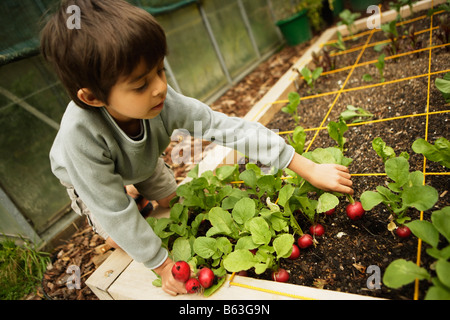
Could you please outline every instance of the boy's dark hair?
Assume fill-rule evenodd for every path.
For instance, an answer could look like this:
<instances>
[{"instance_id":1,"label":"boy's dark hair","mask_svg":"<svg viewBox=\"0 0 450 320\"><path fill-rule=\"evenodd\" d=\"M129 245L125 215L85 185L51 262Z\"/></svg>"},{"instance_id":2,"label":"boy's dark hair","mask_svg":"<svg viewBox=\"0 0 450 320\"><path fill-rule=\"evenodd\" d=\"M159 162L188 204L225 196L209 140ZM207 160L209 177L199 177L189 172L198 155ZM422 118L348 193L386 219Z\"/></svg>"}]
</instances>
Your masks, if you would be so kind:
<instances>
[{"instance_id":1,"label":"boy's dark hair","mask_svg":"<svg viewBox=\"0 0 450 320\"><path fill-rule=\"evenodd\" d=\"M107 104L111 88L116 84L120 77L130 75L143 58L149 69L153 68L167 55L167 46L165 33L158 23L149 13L122 0L63 0L57 12L52 16L43 29L41 35L41 50L44 58L52 64L59 78L68 92L71 99L79 106L83 108L92 108L78 99L77 94L78 90L84 88L90 89L94 97ZM66 24L72 14L67 12L67 8L72 5L80 7L80 29L70 28Z\"/></svg>"}]
</instances>

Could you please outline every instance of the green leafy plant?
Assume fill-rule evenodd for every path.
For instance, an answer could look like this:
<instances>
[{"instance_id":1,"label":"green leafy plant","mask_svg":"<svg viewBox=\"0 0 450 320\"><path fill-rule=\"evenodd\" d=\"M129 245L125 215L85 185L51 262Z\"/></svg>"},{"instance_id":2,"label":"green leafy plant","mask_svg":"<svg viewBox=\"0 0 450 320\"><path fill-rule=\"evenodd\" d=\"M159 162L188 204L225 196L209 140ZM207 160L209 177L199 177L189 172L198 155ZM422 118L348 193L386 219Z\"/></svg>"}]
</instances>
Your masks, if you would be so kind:
<instances>
[{"instance_id":1,"label":"green leafy plant","mask_svg":"<svg viewBox=\"0 0 450 320\"><path fill-rule=\"evenodd\" d=\"M396 154L393 148L389 146L383 141L381 137L376 137L372 142L372 146L374 150L382 159L383 163L385 163L388 159L396 157ZM409 154L406 152L400 152L399 156L404 158L409 161Z\"/></svg>"},{"instance_id":2,"label":"green leafy plant","mask_svg":"<svg viewBox=\"0 0 450 320\"><path fill-rule=\"evenodd\" d=\"M342 117L341 116L338 122L330 121L328 125L327 124L327 129L330 137L337 142L337 146L343 153L344 149L344 145L346 141L346 138L344 138L344 134L347 130L348 132L348 127L346 123Z\"/></svg>"},{"instance_id":3,"label":"green leafy plant","mask_svg":"<svg viewBox=\"0 0 450 320\"><path fill-rule=\"evenodd\" d=\"M297 126L294 130L292 135L292 139L289 135L288 138L289 144L294 147L295 151L299 154L303 154L306 138L306 133L303 127L299 126Z\"/></svg>"},{"instance_id":4,"label":"green leafy plant","mask_svg":"<svg viewBox=\"0 0 450 320\"><path fill-rule=\"evenodd\" d=\"M362 108L359 108L352 105L347 105L347 109L340 114L339 118L343 120L346 123L357 123L369 120L375 116L371 113Z\"/></svg>"},{"instance_id":5,"label":"green leafy plant","mask_svg":"<svg viewBox=\"0 0 450 320\"><path fill-rule=\"evenodd\" d=\"M405 35L407 42L407 47L410 51L414 51L419 49L422 48L422 43L418 38L416 32L415 26L413 23L407 30L405 33Z\"/></svg>"},{"instance_id":6,"label":"green leafy plant","mask_svg":"<svg viewBox=\"0 0 450 320\"><path fill-rule=\"evenodd\" d=\"M347 50L347 48L344 41L343 40L342 34L338 31L337 32L337 40L331 44L329 45L331 46L339 50L339 51L343 51Z\"/></svg>"},{"instance_id":7,"label":"green leafy plant","mask_svg":"<svg viewBox=\"0 0 450 320\"><path fill-rule=\"evenodd\" d=\"M374 64L377 69L380 76L380 83L385 82L384 74L385 62L385 54L381 54L378 58L378 61ZM369 82L373 81L373 77L369 74L364 74L363 76L363 80Z\"/></svg>"},{"instance_id":8,"label":"green leafy plant","mask_svg":"<svg viewBox=\"0 0 450 320\"><path fill-rule=\"evenodd\" d=\"M379 73L380 77L380 82L385 82L384 74L385 62L385 54L381 54L378 58L378 60L376 64L375 62L375 67L376 67Z\"/></svg>"},{"instance_id":9,"label":"green leafy plant","mask_svg":"<svg viewBox=\"0 0 450 320\"><path fill-rule=\"evenodd\" d=\"M315 89L315 84L317 80L321 75L323 71L323 67L319 67L315 69L312 71L306 66L300 71L300 73L303 77L309 87L313 90Z\"/></svg>"},{"instance_id":10,"label":"green leafy plant","mask_svg":"<svg viewBox=\"0 0 450 320\"><path fill-rule=\"evenodd\" d=\"M431 209L438 200L438 192L432 187L427 185L423 185L424 177L421 171L409 172L409 161L403 157L392 157L385 161L385 171L387 176L391 181L387 183L387 188L384 186L378 186L375 191L365 191L361 196L361 202L365 210L369 211L379 204L383 203L392 214L394 221L400 225L402 225L407 221L411 220L407 212L411 207L421 211L425 211ZM396 226L391 222L388 226L389 230L394 230Z\"/></svg>"},{"instance_id":11,"label":"green leafy plant","mask_svg":"<svg viewBox=\"0 0 450 320\"><path fill-rule=\"evenodd\" d=\"M441 93L446 102L446 103L450 103L450 73L446 73L443 78L437 78L435 82L435 84L438 89Z\"/></svg>"},{"instance_id":12,"label":"green leafy plant","mask_svg":"<svg viewBox=\"0 0 450 320\"><path fill-rule=\"evenodd\" d=\"M286 113L292 115L293 119L298 126L300 119L298 115L298 107L300 103L300 95L296 92L289 92L288 97L289 103L284 107L281 110Z\"/></svg>"},{"instance_id":13,"label":"green leafy plant","mask_svg":"<svg viewBox=\"0 0 450 320\"><path fill-rule=\"evenodd\" d=\"M422 220L416 220L406 224L411 230L414 235L421 239L430 246L426 251L428 255L436 260L430 267L429 272L426 268L418 266L416 263L402 259L394 260L386 269L383 278L384 284L390 288L397 289L412 282L416 279L423 280L430 280L433 284L428 290L425 297L426 300L450 300L450 244L450 207L448 206L440 210L434 211L431 215L431 222Z\"/></svg>"},{"instance_id":14,"label":"green leafy plant","mask_svg":"<svg viewBox=\"0 0 450 320\"><path fill-rule=\"evenodd\" d=\"M400 50L400 44L398 31L396 25L397 22L398 21L394 20L389 23L381 25L381 28L385 35L390 41L390 44L386 47L388 50L389 54L394 55L396 55Z\"/></svg>"},{"instance_id":15,"label":"green leafy plant","mask_svg":"<svg viewBox=\"0 0 450 320\"><path fill-rule=\"evenodd\" d=\"M0 243L0 300L11 300L20 299L30 292L35 289L40 282L50 260L48 253L37 250L33 244L26 240L22 239L24 242L23 246L18 246L11 240L5 240Z\"/></svg>"},{"instance_id":16,"label":"green leafy plant","mask_svg":"<svg viewBox=\"0 0 450 320\"><path fill-rule=\"evenodd\" d=\"M430 143L423 139L418 139L413 143L412 147L413 151L417 153L422 154L428 159L432 161L437 162L446 168L450 168L450 142L446 139L442 137L436 140L434 145Z\"/></svg>"},{"instance_id":17,"label":"green leafy plant","mask_svg":"<svg viewBox=\"0 0 450 320\"><path fill-rule=\"evenodd\" d=\"M338 23L338 25L346 25L350 35L354 35L353 34L355 30L355 21L362 15L359 13L352 13L350 10L346 9L339 14L340 19L341 19Z\"/></svg>"},{"instance_id":18,"label":"green leafy plant","mask_svg":"<svg viewBox=\"0 0 450 320\"><path fill-rule=\"evenodd\" d=\"M240 173L237 166L224 166L217 169L215 173L207 171L198 176L198 167L189 173L190 181L177 188L177 202L172 205L169 218L156 219L151 217L147 220L169 251L174 261L187 261L195 273L202 266L210 267L216 277L215 283L203 292L207 297L222 285L227 271L232 272L254 268L257 273L261 273L268 269L278 270L280 259L289 257L293 247L294 240L293 233L298 232L298 223L292 219L292 213L284 210L278 205L273 203L278 197L283 203L282 171L269 175L263 174L260 168L254 164L248 163L245 170ZM231 185L229 181L242 181L242 189L235 184ZM248 250L256 250L254 255ZM153 284L160 285L158 280Z\"/></svg>"}]
</instances>

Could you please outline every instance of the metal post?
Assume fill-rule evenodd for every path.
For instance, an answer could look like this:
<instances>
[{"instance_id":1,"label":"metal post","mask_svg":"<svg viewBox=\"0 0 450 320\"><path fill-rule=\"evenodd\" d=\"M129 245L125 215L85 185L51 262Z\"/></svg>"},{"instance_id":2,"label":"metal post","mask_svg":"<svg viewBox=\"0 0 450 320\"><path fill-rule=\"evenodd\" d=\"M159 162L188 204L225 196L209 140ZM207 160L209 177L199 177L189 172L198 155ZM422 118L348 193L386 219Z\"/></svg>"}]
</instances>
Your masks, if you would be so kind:
<instances>
[{"instance_id":1,"label":"metal post","mask_svg":"<svg viewBox=\"0 0 450 320\"><path fill-rule=\"evenodd\" d=\"M198 6L201 16L206 28L211 41L213 45L215 51L220 63L222 69L226 77L229 84L233 84L233 81L227 67L224 59L214 35L213 31L205 11L204 12L203 6L199 2Z\"/></svg>"},{"instance_id":2,"label":"metal post","mask_svg":"<svg viewBox=\"0 0 450 320\"><path fill-rule=\"evenodd\" d=\"M19 210L14 203L4 191L2 187L0 187L0 202L2 205L18 224L24 233L20 236L26 237L34 243L37 244L43 241L41 238L25 218Z\"/></svg>"},{"instance_id":3,"label":"metal post","mask_svg":"<svg viewBox=\"0 0 450 320\"><path fill-rule=\"evenodd\" d=\"M273 7L271 0L267 0L267 2L269 9L270 12L274 23L275 24L277 19L274 12ZM275 27L277 35L278 35L279 39L283 42L285 41L283 36L281 32L278 27Z\"/></svg>"},{"instance_id":4,"label":"metal post","mask_svg":"<svg viewBox=\"0 0 450 320\"><path fill-rule=\"evenodd\" d=\"M250 23L244 6L242 0L237 0L237 1L241 14L243 20L247 30L253 47L255 52L259 60L261 58L261 54L254 36L252 28Z\"/></svg>"},{"instance_id":5,"label":"metal post","mask_svg":"<svg viewBox=\"0 0 450 320\"><path fill-rule=\"evenodd\" d=\"M177 92L182 94L181 88L180 87L176 79L175 74L174 74L172 69L169 63L167 58L166 57L164 61L166 70L170 77L173 83L174 88Z\"/></svg>"}]
</instances>

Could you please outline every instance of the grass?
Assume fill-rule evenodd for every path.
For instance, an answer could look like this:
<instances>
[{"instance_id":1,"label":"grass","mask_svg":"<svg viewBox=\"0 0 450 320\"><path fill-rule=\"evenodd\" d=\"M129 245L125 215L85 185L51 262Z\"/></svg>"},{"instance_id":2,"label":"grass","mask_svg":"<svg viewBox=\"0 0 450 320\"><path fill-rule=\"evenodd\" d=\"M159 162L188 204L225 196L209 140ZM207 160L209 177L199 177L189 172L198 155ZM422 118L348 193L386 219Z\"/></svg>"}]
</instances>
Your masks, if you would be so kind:
<instances>
[{"instance_id":1,"label":"grass","mask_svg":"<svg viewBox=\"0 0 450 320\"><path fill-rule=\"evenodd\" d=\"M18 246L11 240L5 240L0 243L0 300L18 300L23 298L28 294L33 291L40 282L50 260L49 254L36 250L34 245L25 240L23 246Z\"/></svg>"}]
</instances>

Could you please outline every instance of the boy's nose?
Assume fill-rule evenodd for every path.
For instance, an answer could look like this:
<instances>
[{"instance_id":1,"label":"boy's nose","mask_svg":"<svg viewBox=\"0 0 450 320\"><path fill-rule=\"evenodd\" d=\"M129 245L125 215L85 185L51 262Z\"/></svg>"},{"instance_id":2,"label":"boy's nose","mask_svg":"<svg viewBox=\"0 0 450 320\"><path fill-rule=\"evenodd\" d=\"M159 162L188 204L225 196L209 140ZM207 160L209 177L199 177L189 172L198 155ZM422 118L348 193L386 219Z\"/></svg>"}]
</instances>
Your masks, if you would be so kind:
<instances>
[{"instance_id":1,"label":"boy's nose","mask_svg":"<svg viewBox=\"0 0 450 320\"><path fill-rule=\"evenodd\" d=\"M155 88L152 93L154 97L160 96L161 95L165 93L167 89L167 82L164 75L161 77L157 77L157 83L156 83L154 88Z\"/></svg>"}]
</instances>

